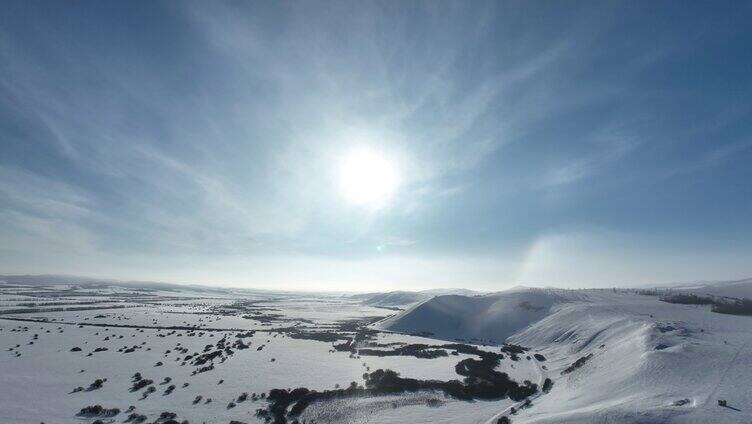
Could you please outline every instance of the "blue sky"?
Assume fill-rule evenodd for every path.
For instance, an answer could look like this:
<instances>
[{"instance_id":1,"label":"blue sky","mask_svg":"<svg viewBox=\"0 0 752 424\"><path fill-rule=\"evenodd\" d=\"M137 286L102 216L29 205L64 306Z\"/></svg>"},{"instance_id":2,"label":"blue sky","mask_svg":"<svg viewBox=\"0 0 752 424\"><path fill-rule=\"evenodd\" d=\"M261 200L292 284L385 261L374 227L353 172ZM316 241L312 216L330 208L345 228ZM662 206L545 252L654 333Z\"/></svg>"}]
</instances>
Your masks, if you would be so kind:
<instances>
[{"instance_id":1,"label":"blue sky","mask_svg":"<svg viewBox=\"0 0 752 424\"><path fill-rule=\"evenodd\" d=\"M584 287L752 277L752 40L752 5L741 2L218 2L9 1L0 15L0 273L53 273L255 287L324 290L377 290L461 287L493 291L518 284ZM387 162L399 181L378 204L361 204L343 195L343 161L362 149Z\"/></svg>"}]
</instances>

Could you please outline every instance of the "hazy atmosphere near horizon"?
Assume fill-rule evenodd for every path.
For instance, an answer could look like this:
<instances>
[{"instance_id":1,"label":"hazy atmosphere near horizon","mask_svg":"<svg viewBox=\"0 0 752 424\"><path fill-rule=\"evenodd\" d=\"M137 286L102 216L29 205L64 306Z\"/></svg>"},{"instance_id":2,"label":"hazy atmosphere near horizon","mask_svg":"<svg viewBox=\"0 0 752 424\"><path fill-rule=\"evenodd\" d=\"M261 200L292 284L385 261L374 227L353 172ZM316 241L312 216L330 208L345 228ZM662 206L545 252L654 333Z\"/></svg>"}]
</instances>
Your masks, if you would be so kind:
<instances>
[{"instance_id":1,"label":"hazy atmosphere near horizon","mask_svg":"<svg viewBox=\"0 0 752 424\"><path fill-rule=\"evenodd\" d=\"M752 30L750 2L398 2L4 1L0 15L0 274L60 274L254 288L368 291L459 287L492 292L515 286L604 287L752 277Z\"/></svg>"}]
</instances>

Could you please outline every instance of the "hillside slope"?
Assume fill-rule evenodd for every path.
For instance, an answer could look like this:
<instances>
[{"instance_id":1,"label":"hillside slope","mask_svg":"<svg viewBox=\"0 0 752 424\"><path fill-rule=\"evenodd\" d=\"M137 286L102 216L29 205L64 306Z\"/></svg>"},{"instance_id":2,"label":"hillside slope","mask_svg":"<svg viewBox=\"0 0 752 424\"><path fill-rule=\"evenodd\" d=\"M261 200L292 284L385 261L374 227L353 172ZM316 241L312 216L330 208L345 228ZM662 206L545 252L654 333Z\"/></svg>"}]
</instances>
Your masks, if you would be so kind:
<instances>
[{"instance_id":1,"label":"hillside slope","mask_svg":"<svg viewBox=\"0 0 752 424\"><path fill-rule=\"evenodd\" d=\"M553 305L573 299L573 293L561 290L541 290L528 289L496 293L483 296L475 296L447 295L434 297L394 316L379 322L374 326L382 330L407 333L430 333L433 337L448 340L458 339L487 341L493 343L501 342L512 335L551 313Z\"/></svg>"},{"instance_id":2,"label":"hillside slope","mask_svg":"<svg viewBox=\"0 0 752 424\"><path fill-rule=\"evenodd\" d=\"M654 297L604 291L590 291L587 302L573 302L514 336L508 341L536 347L551 360L547 364L555 384L551 392L536 401L536 407L522 412L516 422L546 423L655 422L695 423L722 422L752 422L752 395L747 387L752 375L752 318L712 313L708 307L667 304ZM590 356L581 367L562 376L563 371L578 359ZM730 408L717 406L718 399L726 399Z\"/></svg>"},{"instance_id":3,"label":"hillside slope","mask_svg":"<svg viewBox=\"0 0 752 424\"><path fill-rule=\"evenodd\" d=\"M546 377L554 382L549 393L539 393L532 401L532 407L518 410L512 416L509 408L488 419L490 424L502 416L509 416L514 423L705 423L709 422L726 423L752 422L752 392L748 389L752 376L752 317L717 314L702 306L668 304L655 297L608 290L565 291L559 290L522 290L479 297L443 296L434 298L376 324L381 329L412 333L427 331L434 333L437 338L462 338L468 340L506 342L527 346L547 359L539 362L540 385ZM729 408L718 406L718 399L727 400Z\"/></svg>"}]
</instances>

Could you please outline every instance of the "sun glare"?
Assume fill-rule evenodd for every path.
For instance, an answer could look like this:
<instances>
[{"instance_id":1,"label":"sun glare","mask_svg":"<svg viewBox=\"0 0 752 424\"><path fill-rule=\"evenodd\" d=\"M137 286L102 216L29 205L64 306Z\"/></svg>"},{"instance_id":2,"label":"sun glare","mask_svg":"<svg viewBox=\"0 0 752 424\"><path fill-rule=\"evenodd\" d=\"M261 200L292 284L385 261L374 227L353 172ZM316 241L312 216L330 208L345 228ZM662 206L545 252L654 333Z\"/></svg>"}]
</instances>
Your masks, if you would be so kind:
<instances>
[{"instance_id":1,"label":"sun glare","mask_svg":"<svg viewBox=\"0 0 752 424\"><path fill-rule=\"evenodd\" d=\"M350 153L343 158L340 171L340 184L343 197L352 204L379 208L385 206L395 193L399 185L399 177L396 164L393 159L372 150L362 149Z\"/></svg>"}]
</instances>

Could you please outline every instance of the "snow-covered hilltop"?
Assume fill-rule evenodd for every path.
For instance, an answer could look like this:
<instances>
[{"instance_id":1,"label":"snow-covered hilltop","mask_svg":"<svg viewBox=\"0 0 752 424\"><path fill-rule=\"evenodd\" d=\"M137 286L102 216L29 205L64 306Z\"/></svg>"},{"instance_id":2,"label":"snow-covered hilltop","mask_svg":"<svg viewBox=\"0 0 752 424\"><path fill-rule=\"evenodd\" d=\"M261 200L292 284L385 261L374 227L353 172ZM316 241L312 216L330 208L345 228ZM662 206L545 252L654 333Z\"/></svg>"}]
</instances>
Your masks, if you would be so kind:
<instances>
[{"instance_id":1,"label":"snow-covered hilltop","mask_svg":"<svg viewBox=\"0 0 752 424\"><path fill-rule=\"evenodd\" d=\"M752 317L712 313L709 306L672 304L660 301L658 297L636 294L632 291L602 290L571 291L527 289L504 292L478 297L438 296L375 324L379 329L407 333L433 333L432 337L480 342L512 343L529 347L547 359L539 369L541 381L549 377L554 384L549 393L543 393L532 400L533 407L515 411L501 411L490 423L505 415L517 423L690 422L750 422L752 418L752 392L748 389L752 376ZM717 400L726 400L728 408L719 406Z\"/></svg>"},{"instance_id":2,"label":"snow-covered hilltop","mask_svg":"<svg viewBox=\"0 0 752 424\"><path fill-rule=\"evenodd\" d=\"M448 340L462 339L487 341L493 343L501 342L510 336L551 313L552 307L557 304L577 297L576 293L561 290L522 289L481 296L444 295L436 296L401 313L386 319L376 324L375 328L395 332L429 334L433 337Z\"/></svg>"}]
</instances>

